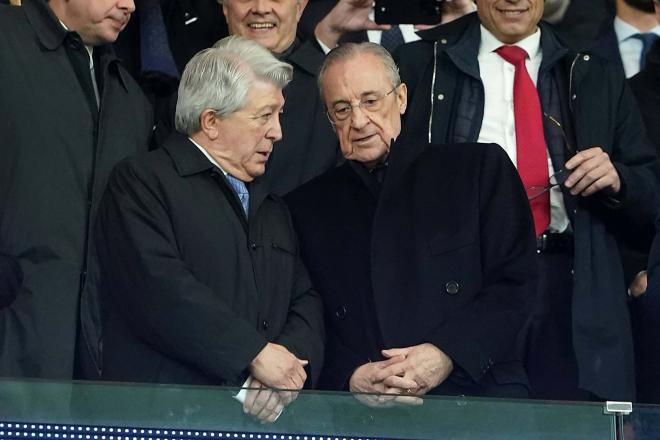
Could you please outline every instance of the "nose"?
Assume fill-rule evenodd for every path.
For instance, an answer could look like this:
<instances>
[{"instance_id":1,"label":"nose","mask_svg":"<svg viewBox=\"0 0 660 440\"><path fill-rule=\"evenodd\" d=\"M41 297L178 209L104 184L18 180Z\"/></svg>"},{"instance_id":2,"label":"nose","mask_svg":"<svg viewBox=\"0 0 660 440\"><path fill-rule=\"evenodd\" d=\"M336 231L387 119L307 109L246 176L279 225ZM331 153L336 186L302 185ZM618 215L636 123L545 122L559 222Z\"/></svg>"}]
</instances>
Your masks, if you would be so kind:
<instances>
[{"instance_id":1,"label":"nose","mask_svg":"<svg viewBox=\"0 0 660 440\"><path fill-rule=\"evenodd\" d=\"M355 129L360 129L364 127L369 123L369 119L363 109L359 106L353 106L352 110L350 118L351 118L351 127Z\"/></svg>"},{"instance_id":2,"label":"nose","mask_svg":"<svg viewBox=\"0 0 660 440\"><path fill-rule=\"evenodd\" d=\"M280 121L280 113L277 113L273 119L274 121L271 127L267 133L267 137L274 142L278 141L282 139L282 131Z\"/></svg>"},{"instance_id":3,"label":"nose","mask_svg":"<svg viewBox=\"0 0 660 440\"><path fill-rule=\"evenodd\" d=\"M135 10L135 4L133 0L119 0L118 5L119 9L123 10L128 13L133 13Z\"/></svg>"},{"instance_id":4,"label":"nose","mask_svg":"<svg viewBox=\"0 0 660 440\"><path fill-rule=\"evenodd\" d=\"M252 5L251 12L255 14L264 14L270 11L268 6L271 0L253 0Z\"/></svg>"}]
</instances>

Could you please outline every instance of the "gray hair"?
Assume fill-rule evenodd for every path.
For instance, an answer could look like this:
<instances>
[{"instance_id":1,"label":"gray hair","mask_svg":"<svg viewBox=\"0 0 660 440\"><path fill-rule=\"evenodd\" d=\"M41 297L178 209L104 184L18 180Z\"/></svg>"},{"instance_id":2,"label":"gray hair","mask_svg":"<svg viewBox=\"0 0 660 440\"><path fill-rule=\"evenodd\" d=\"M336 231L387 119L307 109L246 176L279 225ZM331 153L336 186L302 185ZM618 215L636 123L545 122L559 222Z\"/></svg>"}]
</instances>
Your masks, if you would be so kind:
<instances>
[{"instance_id":1,"label":"gray hair","mask_svg":"<svg viewBox=\"0 0 660 440\"><path fill-rule=\"evenodd\" d=\"M200 114L207 109L214 109L220 117L225 117L245 107L250 88L255 81L269 82L282 89L291 81L293 69L291 65L278 60L266 49L253 41L243 37L231 36L218 41L213 47L203 50L195 55L186 66L179 85L175 117L176 130L189 136L200 131Z\"/></svg>"},{"instance_id":2,"label":"gray hair","mask_svg":"<svg viewBox=\"0 0 660 440\"><path fill-rule=\"evenodd\" d=\"M324 97L323 84L324 75L329 68L333 65L359 56L363 54L371 54L380 59L391 82L391 87L396 87L401 84L401 80L399 70L390 53L380 45L372 42L366 42L362 43L345 43L335 48L328 53L320 69L317 80L318 87L322 97Z\"/></svg>"}]
</instances>

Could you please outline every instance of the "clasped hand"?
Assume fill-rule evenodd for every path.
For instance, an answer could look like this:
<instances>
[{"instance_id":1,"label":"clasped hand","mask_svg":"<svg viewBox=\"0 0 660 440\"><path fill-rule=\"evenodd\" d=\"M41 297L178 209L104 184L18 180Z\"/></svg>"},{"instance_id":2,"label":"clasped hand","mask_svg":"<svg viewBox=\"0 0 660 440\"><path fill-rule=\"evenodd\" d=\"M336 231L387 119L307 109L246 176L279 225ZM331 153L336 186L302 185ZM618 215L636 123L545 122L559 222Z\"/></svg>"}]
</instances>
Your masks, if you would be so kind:
<instances>
[{"instance_id":1,"label":"clasped hand","mask_svg":"<svg viewBox=\"0 0 660 440\"><path fill-rule=\"evenodd\" d=\"M411 405L419 405L423 402L420 397L443 382L449 375L453 369L453 361L433 344L425 343L419 345L403 348L395 348L381 351L386 360L361 365L350 378L349 388L358 400L371 407L389 407L400 404Z\"/></svg>"},{"instance_id":2,"label":"clasped hand","mask_svg":"<svg viewBox=\"0 0 660 440\"><path fill-rule=\"evenodd\" d=\"M275 343L268 343L254 359L249 368L253 378L243 406L244 413L252 415L263 422L274 422L286 406L296 399L298 395L296 391L302 389L307 377L304 368L309 361L299 359L283 346Z\"/></svg>"}]
</instances>

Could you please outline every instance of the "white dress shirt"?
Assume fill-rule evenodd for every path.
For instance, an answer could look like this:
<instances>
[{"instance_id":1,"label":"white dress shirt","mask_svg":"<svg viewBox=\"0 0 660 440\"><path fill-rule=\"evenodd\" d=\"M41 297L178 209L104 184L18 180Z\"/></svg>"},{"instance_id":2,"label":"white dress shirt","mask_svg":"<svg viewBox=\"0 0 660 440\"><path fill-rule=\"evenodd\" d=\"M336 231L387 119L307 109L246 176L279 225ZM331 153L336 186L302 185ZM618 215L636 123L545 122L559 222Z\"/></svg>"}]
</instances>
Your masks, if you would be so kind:
<instances>
[{"instance_id":1,"label":"white dress shirt","mask_svg":"<svg viewBox=\"0 0 660 440\"><path fill-rule=\"evenodd\" d=\"M642 41L631 36L643 32L616 16L614 22L614 30L618 39L619 49L626 77L629 78L635 75L640 71L641 53L643 46ZM651 29L649 32L660 36L660 24Z\"/></svg>"},{"instance_id":2,"label":"white dress shirt","mask_svg":"<svg viewBox=\"0 0 660 440\"><path fill-rule=\"evenodd\" d=\"M484 87L485 97L483 119L478 141L488 143L496 143L503 147L513 163L517 165L517 157L513 89L515 67L497 54L495 50L504 45L485 28L481 25L481 40L478 58L481 79ZM533 34L515 44L526 51L529 56L526 61L526 67L532 80L536 86L542 58L540 43L541 32L540 29ZM550 191L551 216L549 230L556 232L563 232L568 228L569 224L560 188L556 187ZM549 176L555 173L550 157L547 157Z\"/></svg>"}]
</instances>

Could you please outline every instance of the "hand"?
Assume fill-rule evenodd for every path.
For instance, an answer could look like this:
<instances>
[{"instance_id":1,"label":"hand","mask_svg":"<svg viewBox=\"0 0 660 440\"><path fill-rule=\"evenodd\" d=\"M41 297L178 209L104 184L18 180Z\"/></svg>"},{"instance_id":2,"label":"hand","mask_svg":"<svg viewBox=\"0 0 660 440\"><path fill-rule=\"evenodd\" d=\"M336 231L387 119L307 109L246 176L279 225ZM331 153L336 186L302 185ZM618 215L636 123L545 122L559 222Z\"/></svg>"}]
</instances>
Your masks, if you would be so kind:
<instances>
[{"instance_id":1,"label":"hand","mask_svg":"<svg viewBox=\"0 0 660 440\"><path fill-rule=\"evenodd\" d=\"M281 393L268 388L258 380L253 378L250 384L250 388L247 392L243 408L244 413L249 414L259 419L263 423L271 423L275 421L282 412L285 406Z\"/></svg>"},{"instance_id":2,"label":"hand","mask_svg":"<svg viewBox=\"0 0 660 440\"><path fill-rule=\"evenodd\" d=\"M299 359L285 348L284 346L269 342L256 357L252 361L249 368L253 377L268 387L284 390L298 390L302 388L307 377L303 367L307 365L308 361Z\"/></svg>"},{"instance_id":3,"label":"hand","mask_svg":"<svg viewBox=\"0 0 660 440\"><path fill-rule=\"evenodd\" d=\"M413 380L418 386L417 389L412 390L414 395L423 395L443 382L449 376L453 369L453 361L439 349L430 343L426 343L405 348L398 348L383 350L382 353L387 359L404 356L404 361L393 365L390 371L394 370L394 374L384 380L384 384L389 387L404 388Z\"/></svg>"},{"instance_id":4,"label":"hand","mask_svg":"<svg viewBox=\"0 0 660 440\"><path fill-rule=\"evenodd\" d=\"M450 22L472 12L476 11L476 4L471 0L446 0L442 6L442 24Z\"/></svg>"},{"instance_id":5,"label":"hand","mask_svg":"<svg viewBox=\"0 0 660 440\"><path fill-rule=\"evenodd\" d=\"M580 151L565 164L565 168L572 171L564 184L569 189L572 195L590 196L604 189L610 195L614 195L619 193L621 186L619 175L611 161L609 155L599 147L593 147L588 149Z\"/></svg>"},{"instance_id":6,"label":"hand","mask_svg":"<svg viewBox=\"0 0 660 440\"><path fill-rule=\"evenodd\" d=\"M337 46L340 38L347 32L369 30L385 30L390 29L390 25L379 25L369 18L369 14L373 6L373 0L339 0L332 10L316 25L315 32L315 36L319 40L326 46L331 49Z\"/></svg>"},{"instance_id":7,"label":"hand","mask_svg":"<svg viewBox=\"0 0 660 440\"><path fill-rule=\"evenodd\" d=\"M640 271L635 277L631 283L628 290L630 295L635 298L642 296L646 292L647 288L647 271Z\"/></svg>"},{"instance_id":8,"label":"hand","mask_svg":"<svg viewBox=\"0 0 660 440\"><path fill-rule=\"evenodd\" d=\"M417 383L411 380L402 380L400 383L404 388L391 388L385 385L383 380L392 375L396 370L395 365L405 360L404 356L395 356L387 360L378 362L371 362L363 365L356 369L349 381L349 390L353 393L373 393L371 394L355 394L354 397L364 404L371 407L389 407L399 404L418 405L422 403L421 399L405 394L404 390L411 390L417 388Z\"/></svg>"}]
</instances>

